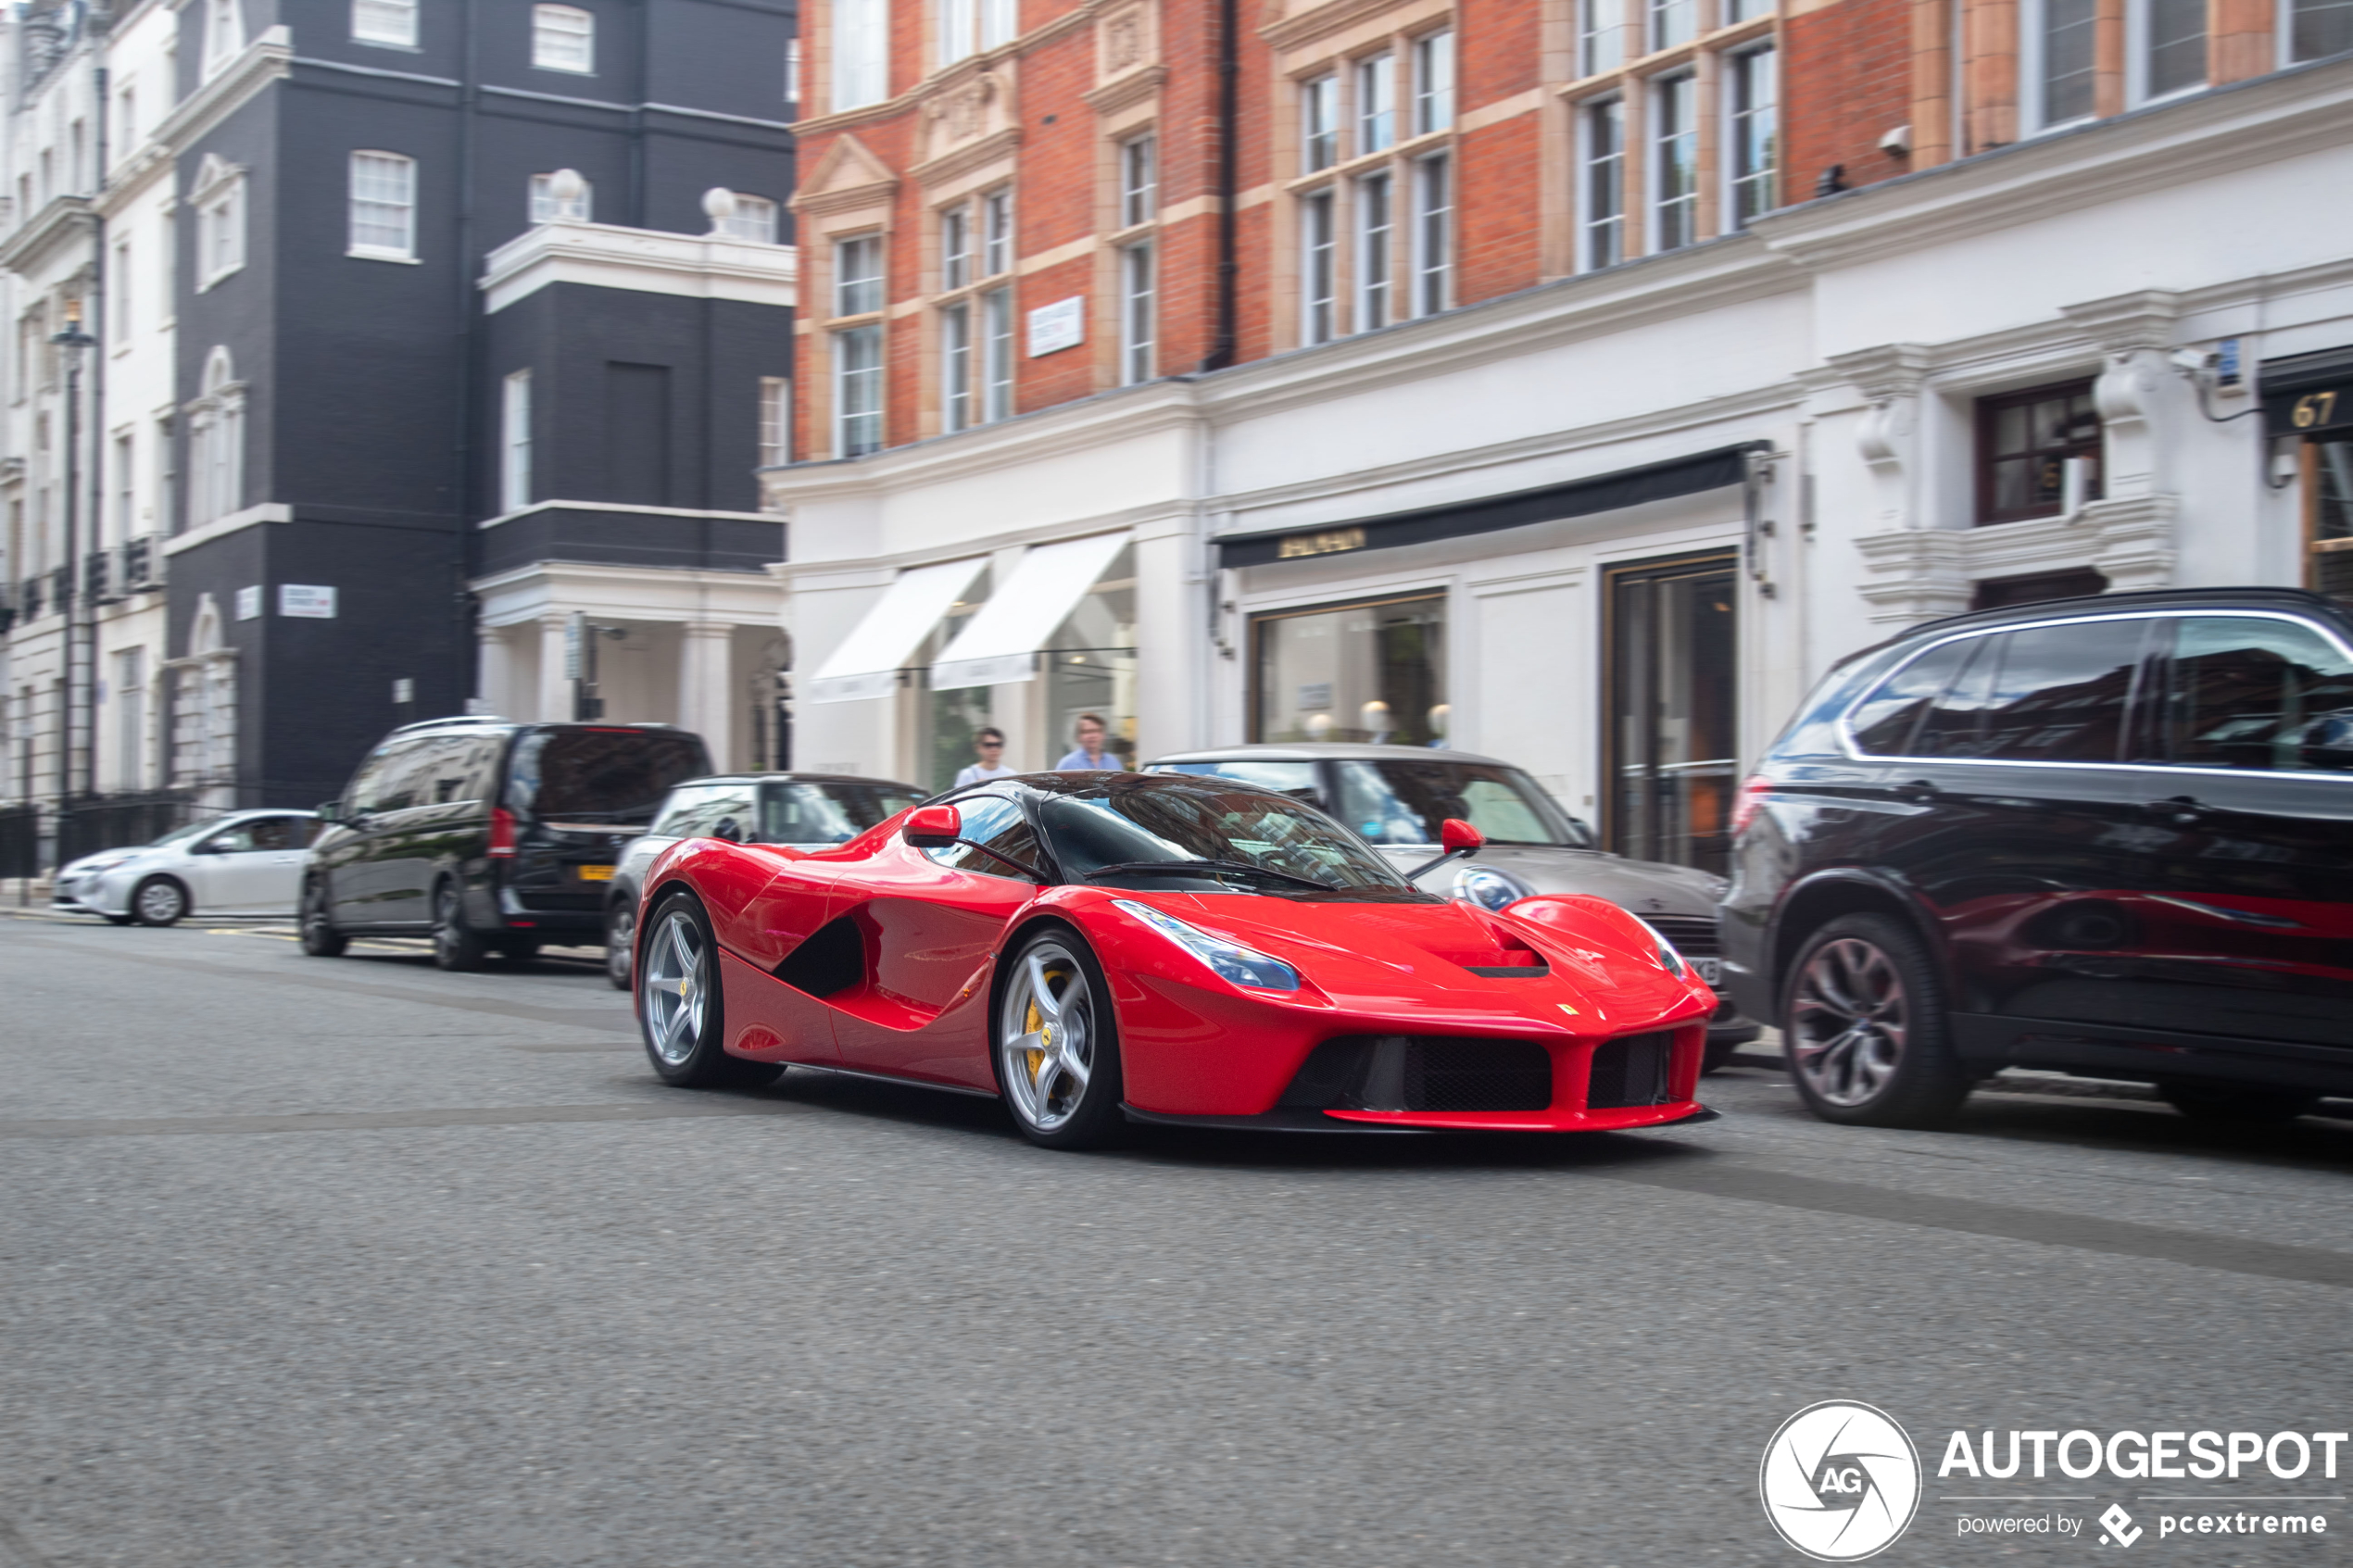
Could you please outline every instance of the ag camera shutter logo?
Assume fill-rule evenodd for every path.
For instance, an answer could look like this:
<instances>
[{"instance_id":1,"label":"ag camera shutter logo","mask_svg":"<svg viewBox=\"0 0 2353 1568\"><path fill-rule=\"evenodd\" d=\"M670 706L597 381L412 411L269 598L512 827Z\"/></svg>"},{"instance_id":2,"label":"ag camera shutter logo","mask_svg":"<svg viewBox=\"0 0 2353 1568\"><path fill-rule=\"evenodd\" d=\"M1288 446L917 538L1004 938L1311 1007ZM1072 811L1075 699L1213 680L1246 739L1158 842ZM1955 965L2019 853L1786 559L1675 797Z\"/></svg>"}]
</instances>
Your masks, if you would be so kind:
<instances>
[{"instance_id":1,"label":"ag camera shutter logo","mask_svg":"<svg viewBox=\"0 0 2353 1568\"><path fill-rule=\"evenodd\" d=\"M1899 1424L1870 1405L1834 1400L1811 1405L1785 1421L1769 1441L1760 1466L1760 1495L1768 1521L1789 1546L1819 1562L1846 1562L1869 1558L1899 1539L1916 1513L1920 1498L1922 1470L1917 1449Z\"/></svg>"}]
</instances>

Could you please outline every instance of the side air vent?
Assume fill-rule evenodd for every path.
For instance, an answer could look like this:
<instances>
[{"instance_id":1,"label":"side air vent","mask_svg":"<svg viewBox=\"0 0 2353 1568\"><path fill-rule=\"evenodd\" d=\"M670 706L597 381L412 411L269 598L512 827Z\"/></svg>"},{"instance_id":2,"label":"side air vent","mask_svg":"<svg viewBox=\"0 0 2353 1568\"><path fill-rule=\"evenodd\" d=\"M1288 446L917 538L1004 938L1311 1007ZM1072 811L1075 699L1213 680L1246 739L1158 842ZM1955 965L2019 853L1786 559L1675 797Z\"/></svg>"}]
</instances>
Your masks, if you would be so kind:
<instances>
[{"instance_id":1,"label":"side air vent","mask_svg":"<svg viewBox=\"0 0 2353 1568\"><path fill-rule=\"evenodd\" d=\"M1606 1041L1595 1047L1592 1060L1586 1102L1588 1110L1620 1109L1667 1103L1670 1098L1669 1080L1674 1041L1673 1031L1657 1031Z\"/></svg>"},{"instance_id":2,"label":"side air vent","mask_svg":"<svg viewBox=\"0 0 2353 1568\"><path fill-rule=\"evenodd\" d=\"M1278 1103L1286 1108L1344 1109L1426 1111L1541 1110L1552 1105L1552 1057L1543 1046L1533 1041L1469 1037L1390 1036L1347 1036L1324 1042L1311 1054Z\"/></svg>"},{"instance_id":3,"label":"side air vent","mask_svg":"<svg viewBox=\"0 0 2353 1568\"><path fill-rule=\"evenodd\" d=\"M821 998L859 985L865 975L865 946L862 934L851 917L846 915L825 924L798 946L774 970L775 976L788 985Z\"/></svg>"}]
</instances>

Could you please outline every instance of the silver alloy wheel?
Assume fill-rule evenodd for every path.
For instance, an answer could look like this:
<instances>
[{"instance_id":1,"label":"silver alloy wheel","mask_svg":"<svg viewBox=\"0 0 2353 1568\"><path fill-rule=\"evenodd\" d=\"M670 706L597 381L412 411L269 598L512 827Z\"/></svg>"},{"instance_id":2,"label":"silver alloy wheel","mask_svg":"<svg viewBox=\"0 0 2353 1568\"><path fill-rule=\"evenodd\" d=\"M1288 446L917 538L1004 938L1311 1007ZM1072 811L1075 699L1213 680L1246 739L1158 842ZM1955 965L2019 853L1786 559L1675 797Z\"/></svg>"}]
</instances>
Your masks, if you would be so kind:
<instances>
[{"instance_id":1,"label":"silver alloy wheel","mask_svg":"<svg viewBox=\"0 0 2353 1568\"><path fill-rule=\"evenodd\" d=\"M1069 1121L1081 1102L1094 1069L1094 1036L1091 993L1083 969L1075 954L1060 942L1049 940L1031 947L1005 989L999 1026L1000 1075L1014 1112L1040 1133L1054 1130Z\"/></svg>"},{"instance_id":2,"label":"silver alloy wheel","mask_svg":"<svg viewBox=\"0 0 2353 1568\"><path fill-rule=\"evenodd\" d=\"M1890 955L1868 940L1844 935L1824 944L1810 956L1799 975L1791 1008L1790 1052L1793 1068L1815 1097L1831 1105L1854 1106L1869 1101L1883 1088L1902 1062L1908 1032L1907 998L1900 973Z\"/></svg>"},{"instance_id":3,"label":"silver alloy wheel","mask_svg":"<svg viewBox=\"0 0 2353 1568\"><path fill-rule=\"evenodd\" d=\"M182 918L187 911L187 897L176 884L158 877L143 884L136 892L137 913L142 921L152 925L169 925Z\"/></svg>"},{"instance_id":4,"label":"silver alloy wheel","mask_svg":"<svg viewBox=\"0 0 2353 1568\"><path fill-rule=\"evenodd\" d=\"M665 917L647 945L642 981L645 1025L651 1048L663 1063L673 1067L685 1064L701 1038L709 991L708 948L696 923L685 910L673 910Z\"/></svg>"}]
</instances>

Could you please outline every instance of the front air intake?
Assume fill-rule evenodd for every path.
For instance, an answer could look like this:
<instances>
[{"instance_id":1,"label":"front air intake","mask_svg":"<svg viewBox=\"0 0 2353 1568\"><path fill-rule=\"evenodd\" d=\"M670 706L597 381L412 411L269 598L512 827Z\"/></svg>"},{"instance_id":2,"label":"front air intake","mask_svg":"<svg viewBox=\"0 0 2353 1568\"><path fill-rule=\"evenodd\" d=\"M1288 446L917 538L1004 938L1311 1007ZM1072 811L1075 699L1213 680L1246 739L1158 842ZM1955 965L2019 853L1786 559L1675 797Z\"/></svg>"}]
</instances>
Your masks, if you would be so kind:
<instances>
[{"instance_id":1,"label":"front air intake","mask_svg":"<svg viewBox=\"0 0 2353 1568\"><path fill-rule=\"evenodd\" d=\"M1674 1034L1670 1031L1658 1031L1604 1041L1593 1049L1586 1101L1588 1110L1622 1109L1668 1103L1672 1098L1669 1083L1673 1056Z\"/></svg>"},{"instance_id":2,"label":"front air intake","mask_svg":"<svg viewBox=\"0 0 2353 1568\"><path fill-rule=\"evenodd\" d=\"M1445 1112L1549 1110L1553 1100L1552 1057L1543 1046L1533 1041L1457 1036L1424 1037L1390 1036L1346 1036L1324 1042L1311 1054L1278 1103L1287 1108L1368 1110Z\"/></svg>"}]
</instances>

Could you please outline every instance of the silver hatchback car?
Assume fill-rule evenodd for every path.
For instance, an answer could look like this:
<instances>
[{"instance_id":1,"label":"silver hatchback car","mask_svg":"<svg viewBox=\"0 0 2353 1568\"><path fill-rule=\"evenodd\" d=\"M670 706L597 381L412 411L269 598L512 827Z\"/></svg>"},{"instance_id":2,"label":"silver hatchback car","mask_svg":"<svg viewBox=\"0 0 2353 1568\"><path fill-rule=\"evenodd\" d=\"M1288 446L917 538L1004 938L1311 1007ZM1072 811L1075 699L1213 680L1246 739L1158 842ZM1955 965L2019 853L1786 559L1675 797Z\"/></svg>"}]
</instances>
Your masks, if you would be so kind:
<instances>
[{"instance_id":1,"label":"silver hatchback car","mask_svg":"<svg viewBox=\"0 0 2353 1568\"><path fill-rule=\"evenodd\" d=\"M1448 818L1466 819L1485 835L1488 845L1474 859L1441 865L1418 881L1427 891L1470 899L1492 909L1538 892L1602 896L1638 915L1668 939L1711 986L1719 983L1715 910L1724 880L1693 868L1629 859L1602 849L1586 825L1567 812L1524 771L1497 759L1457 751L1360 744L1265 744L1171 754L1148 763L1144 771L1211 774L1272 788L1310 802L1349 825L1403 870L1437 855L1440 824ZM1726 998L1709 1022L1707 1063L1716 1067L1761 1031Z\"/></svg>"}]
</instances>

